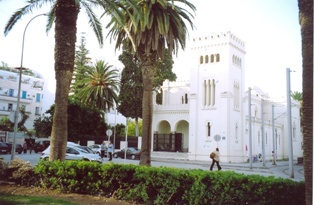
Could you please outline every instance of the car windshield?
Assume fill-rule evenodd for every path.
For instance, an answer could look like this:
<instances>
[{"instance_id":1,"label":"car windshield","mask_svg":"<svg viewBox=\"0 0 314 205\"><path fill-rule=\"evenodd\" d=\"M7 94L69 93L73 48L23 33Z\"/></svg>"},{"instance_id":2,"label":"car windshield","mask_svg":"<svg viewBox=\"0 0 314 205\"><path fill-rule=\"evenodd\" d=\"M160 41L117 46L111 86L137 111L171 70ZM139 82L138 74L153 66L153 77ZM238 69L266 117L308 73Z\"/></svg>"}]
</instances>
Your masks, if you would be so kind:
<instances>
[{"instance_id":1,"label":"car windshield","mask_svg":"<svg viewBox=\"0 0 314 205\"><path fill-rule=\"evenodd\" d=\"M90 153L88 151L78 146L79 147L74 147L79 151L85 153Z\"/></svg>"}]
</instances>

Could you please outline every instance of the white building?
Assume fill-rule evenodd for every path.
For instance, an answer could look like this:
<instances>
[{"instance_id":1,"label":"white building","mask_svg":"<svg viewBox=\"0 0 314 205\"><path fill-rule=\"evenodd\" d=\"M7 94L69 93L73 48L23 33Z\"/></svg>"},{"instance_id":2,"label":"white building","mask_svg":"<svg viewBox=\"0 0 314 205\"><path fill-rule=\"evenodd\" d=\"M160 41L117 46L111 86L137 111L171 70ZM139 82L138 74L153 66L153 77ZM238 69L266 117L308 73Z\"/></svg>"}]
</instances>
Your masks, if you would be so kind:
<instances>
[{"instance_id":1,"label":"white building","mask_svg":"<svg viewBox=\"0 0 314 205\"><path fill-rule=\"evenodd\" d=\"M24 125L28 129L33 129L33 123L36 118L40 117L43 111L42 112L43 89L44 81L41 75L33 71L29 70L22 75L21 83L20 102L20 107L24 107L26 112L29 116ZM4 116L9 116L14 113L17 108L17 99L18 93L19 75L18 70L11 69L9 70L0 70L0 118Z\"/></svg>"},{"instance_id":2,"label":"white building","mask_svg":"<svg viewBox=\"0 0 314 205\"><path fill-rule=\"evenodd\" d=\"M193 39L192 53L191 60L193 65L190 70L190 81L182 82L173 82L165 81L162 87L163 100L161 106L154 103L152 129L152 157L181 158L187 160L210 160L209 155L215 148L219 146L222 162L244 162L248 160L249 141L248 92L245 87L245 43L232 33L228 32L205 36ZM251 91L252 135L252 155L263 154L262 148L264 143L266 160L270 160L275 140L275 151L278 159L287 158L289 154L286 106L286 100L278 100L270 99L266 93L256 87ZM302 143L302 136L300 126L300 102L292 101L291 111L292 115L293 154L294 159L303 156ZM272 108L274 104L274 136L272 122ZM262 120L262 109L264 110L263 121Z\"/></svg>"}]
</instances>

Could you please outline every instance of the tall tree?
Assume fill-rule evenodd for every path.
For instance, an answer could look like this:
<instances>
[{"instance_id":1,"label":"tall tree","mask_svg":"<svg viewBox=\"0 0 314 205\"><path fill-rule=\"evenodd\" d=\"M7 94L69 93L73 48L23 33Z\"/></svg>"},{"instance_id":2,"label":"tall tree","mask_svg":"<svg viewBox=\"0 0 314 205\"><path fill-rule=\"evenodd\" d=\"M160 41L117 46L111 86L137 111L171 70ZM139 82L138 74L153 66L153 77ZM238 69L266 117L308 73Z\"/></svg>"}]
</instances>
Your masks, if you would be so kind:
<instances>
[{"instance_id":1,"label":"tall tree","mask_svg":"<svg viewBox=\"0 0 314 205\"><path fill-rule=\"evenodd\" d=\"M89 106L82 105L79 101L75 96L70 96L68 103L68 129L69 135L68 137L69 141L74 141L76 142L85 139L91 139L95 136L103 136L105 132L103 131L107 129L107 126L103 117L101 111L97 110L98 109L93 109ZM46 137L50 136L52 127L52 121L55 110L55 105L52 105L49 110L46 111L44 117L37 118L34 123L34 126L37 136L42 137Z\"/></svg>"},{"instance_id":2,"label":"tall tree","mask_svg":"<svg viewBox=\"0 0 314 205\"><path fill-rule=\"evenodd\" d=\"M100 44L103 44L103 39L101 23L93 11L91 7L100 7L111 11L115 10L115 17L119 20L119 12L114 1L110 0L49 0L38 0L34 1L27 1L28 4L14 13L9 20L5 28L4 33L6 35L20 18L29 13L34 9L42 8L43 4L51 4L51 9L48 15L47 31L49 31L54 23L55 25L55 75L56 81L55 108L55 112L53 120L53 125L51 135L51 146L49 160L65 160L66 143L68 134L67 125L67 106L69 90L74 67L75 47L77 28L76 29L78 15L81 8L84 8L89 19L89 23L97 37Z\"/></svg>"},{"instance_id":3,"label":"tall tree","mask_svg":"<svg viewBox=\"0 0 314 205\"><path fill-rule=\"evenodd\" d=\"M80 76L84 76L85 71L86 73L87 68L91 66L92 62L91 63L91 58L88 57L89 53L89 51L86 47L86 39L84 35L81 36L80 44L77 48L75 52L75 61L74 68L75 66L74 73L74 74L71 87L71 92L77 92L82 87L78 87L77 82L78 81L80 80Z\"/></svg>"},{"instance_id":4,"label":"tall tree","mask_svg":"<svg viewBox=\"0 0 314 205\"><path fill-rule=\"evenodd\" d=\"M76 97L80 99L83 104L88 105L92 107L100 110L109 111L114 105L118 100L117 94L119 90L119 85L118 70L112 68L112 65L109 65L103 61L97 61L93 67L86 67L86 71L80 75L78 75L80 80L75 83L82 88L77 91Z\"/></svg>"},{"instance_id":5,"label":"tall tree","mask_svg":"<svg viewBox=\"0 0 314 205\"><path fill-rule=\"evenodd\" d=\"M130 117L135 119L136 129L136 136L140 136L138 129L138 119L142 117L142 110L143 88L143 80L142 82L141 64L143 63L132 54L132 50L124 47L122 53L119 57L119 59L125 66L122 72L121 77L121 86L119 96L119 102L118 111L126 117ZM160 87L166 79L172 81L176 81L176 74L172 72L172 67L173 63L172 56L167 48L165 54L165 59L160 59L157 63L156 73L155 73L153 86L155 91L160 90Z\"/></svg>"},{"instance_id":6,"label":"tall tree","mask_svg":"<svg viewBox=\"0 0 314 205\"><path fill-rule=\"evenodd\" d=\"M188 32L185 22L188 22L193 29L194 27L191 18L193 15L187 10L185 8L192 10L194 12L196 10L195 6L188 1L184 0L142 0L134 2L130 1L126 2L126 7L124 11L124 22L118 22L112 15L112 21L107 25L110 29L109 34L112 39L116 39L116 48L119 48L124 40L128 40L128 42L133 48L135 56L142 62L141 71L142 69L143 87L142 116L143 122L142 135L142 153L140 163L142 165L151 166L152 117L152 96L154 77L157 61L164 58L165 50L167 48L176 55L180 45L183 50L185 47L186 36ZM180 3L183 3L184 8L179 6Z\"/></svg>"},{"instance_id":7,"label":"tall tree","mask_svg":"<svg viewBox=\"0 0 314 205\"><path fill-rule=\"evenodd\" d=\"M306 205L312 205L313 183L313 0L298 0L299 12L299 21L301 28L302 43L303 73L303 91L302 114L302 120L301 120L303 136L304 162L304 170L306 193Z\"/></svg>"}]
</instances>

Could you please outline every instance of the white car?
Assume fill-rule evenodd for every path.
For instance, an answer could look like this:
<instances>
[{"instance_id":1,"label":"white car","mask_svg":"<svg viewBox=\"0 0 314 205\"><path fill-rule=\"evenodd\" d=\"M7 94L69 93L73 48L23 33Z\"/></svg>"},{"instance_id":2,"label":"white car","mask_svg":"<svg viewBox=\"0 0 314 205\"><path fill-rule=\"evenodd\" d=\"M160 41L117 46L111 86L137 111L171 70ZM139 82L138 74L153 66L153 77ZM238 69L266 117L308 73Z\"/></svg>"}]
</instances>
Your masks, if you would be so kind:
<instances>
[{"instance_id":1,"label":"white car","mask_svg":"<svg viewBox=\"0 0 314 205\"><path fill-rule=\"evenodd\" d=\"M98 154L90 153L87 151L79 147L79 144L78 146L71 144L67 144L66 153L66 157L65 155L66 160L81 160L99 162L97 163L102 163L102 159L101 158ZM48 148L41 153L40 159L48 160L49 159L50 147L50 145Z\"/></svg>"}]
</instances>

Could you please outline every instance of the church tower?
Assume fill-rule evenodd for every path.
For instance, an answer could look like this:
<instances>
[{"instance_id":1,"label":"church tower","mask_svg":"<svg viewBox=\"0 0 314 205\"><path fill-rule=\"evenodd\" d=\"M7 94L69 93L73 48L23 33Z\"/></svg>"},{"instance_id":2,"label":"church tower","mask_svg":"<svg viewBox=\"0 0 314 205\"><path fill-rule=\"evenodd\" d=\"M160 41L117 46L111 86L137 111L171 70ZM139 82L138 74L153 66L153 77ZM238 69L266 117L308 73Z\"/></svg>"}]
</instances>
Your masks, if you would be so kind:
<instances>
[{"instance_id":1,"label":"church tower","mask_svg":"<svg viewBox=\"0 0 314 205\"><path fill-rule=\"evenodd\" d=\"M244 156L244 140L245 132L243 115L244 111L243 102L245 79L245 43L231 32L224 33L215 33L206 36L192 38L191 52L193 57L193 67L190 74L190 92L189 101L190 105L189 120L189 160L208 160L209 154L217 147L220 149L221 161L230 162L243 162L246 156Z\"/></svg>"}]
</instances>

